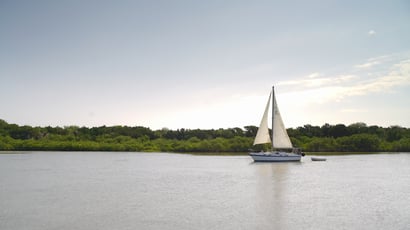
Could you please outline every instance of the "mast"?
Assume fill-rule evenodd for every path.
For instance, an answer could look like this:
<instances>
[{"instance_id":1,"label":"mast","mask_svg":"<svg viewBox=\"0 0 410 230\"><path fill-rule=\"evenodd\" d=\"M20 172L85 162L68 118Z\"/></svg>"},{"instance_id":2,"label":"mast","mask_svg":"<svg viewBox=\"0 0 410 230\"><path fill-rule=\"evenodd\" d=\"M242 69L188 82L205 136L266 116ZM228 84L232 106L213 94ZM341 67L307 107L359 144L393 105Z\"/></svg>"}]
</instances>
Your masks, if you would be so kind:
<instances>
[{"instance_id":1,"label":"mast","mask_svg":"<svg viewBox=\"0 0 410 230\"><path fill-rule=\"evenodd\" d=\"M272 150L274 150L274 141L273 143L274 139L273 141L274 135L274 124L275 108L275 101L274 86L272 86L272 141L271 139L272 146Z\"/></svg>"}]
</instances>

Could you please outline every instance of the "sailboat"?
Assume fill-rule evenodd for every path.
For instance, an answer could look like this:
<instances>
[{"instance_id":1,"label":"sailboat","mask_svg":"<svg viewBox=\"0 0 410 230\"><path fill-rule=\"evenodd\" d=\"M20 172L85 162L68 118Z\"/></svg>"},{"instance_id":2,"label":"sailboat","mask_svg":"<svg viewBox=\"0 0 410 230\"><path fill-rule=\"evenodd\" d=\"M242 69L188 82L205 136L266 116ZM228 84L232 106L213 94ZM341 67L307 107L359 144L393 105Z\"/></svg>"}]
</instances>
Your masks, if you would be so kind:
<instances>
[{"instance_id":1,"label":"sailboat","mask_svg":"<svg viewBox=\"0 0 410 230\"><path fill-rule=\"evenodd\" d=\"M281 116L278 107L276 100L274 91L274 87L272 87L272 92L270 93L268 101L258 130L254 141L253 145L269 143L273 144L272 145L272 151L268 152L260 151L262 152L253 152L249 153L255 162L275 162L296 161L300 161L302 156L304 155L299 148L293 148L293 146L288 135ZM272 136L269 135L268 118L271 99L272 101ZM290 150L288 151L282 151L284 150Z\"/></svg>"}]
</instances>

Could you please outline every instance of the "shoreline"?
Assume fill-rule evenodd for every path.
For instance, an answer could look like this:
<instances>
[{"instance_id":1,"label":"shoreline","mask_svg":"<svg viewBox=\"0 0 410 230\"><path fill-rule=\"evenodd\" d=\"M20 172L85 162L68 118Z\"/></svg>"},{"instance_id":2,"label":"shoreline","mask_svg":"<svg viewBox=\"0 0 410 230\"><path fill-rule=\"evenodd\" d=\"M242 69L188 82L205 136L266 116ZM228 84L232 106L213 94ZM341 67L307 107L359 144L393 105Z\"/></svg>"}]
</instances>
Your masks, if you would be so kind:
<instances>
[{"instance_id":1,"label":"shoreline","mask_svg":"<svg viewBox=\"0 0 410 230\"><path fill-rule=\"evenodd\" d=\"M110 153L108 152L115 153L137 153L150 154L154 153L177 154L182 154L204 156L246 156L250 153L246 152L170 152L152 151L148 152L140 151L98 151L76 150L64 150L66 151L58 150L0 150L0 155L5 154L26 154L40 152L59 152L63 153L65 152L88 153ZM306 157L311 156L328 156L351 155L361 155L382 154L387 154L406 153L410 153L410 152L389 152L383 151L377 152L373 152L367 151L369 152L305 152Z\"/></svg>"}]
</instances>

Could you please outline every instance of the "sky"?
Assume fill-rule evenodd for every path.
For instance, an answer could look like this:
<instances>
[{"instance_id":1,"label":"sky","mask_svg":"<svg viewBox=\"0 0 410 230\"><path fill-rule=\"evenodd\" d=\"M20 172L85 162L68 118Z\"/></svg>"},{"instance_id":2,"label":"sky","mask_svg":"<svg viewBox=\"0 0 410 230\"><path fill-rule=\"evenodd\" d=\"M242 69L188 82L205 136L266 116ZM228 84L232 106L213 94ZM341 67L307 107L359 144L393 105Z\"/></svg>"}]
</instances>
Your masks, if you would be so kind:
<instances>
[{"instance_id":1,"label":"sky","mask_svg":"<svg viewBox=\"0 0 410 230\"><path fill-rule=\"evenodd\" d=\"M268 96L273 85L286 128L306 125L341 124L347 125L358 122L386 127L393 125L410 127L410 2L406 0L375 1L340 0L328 1L192 0L100 0L0 0L0 118L10 123L35 126L110 126L114 125L143 126L153 129L169 128L210 129L241 127L259 124Z\"/></svg>"}]
</instances>

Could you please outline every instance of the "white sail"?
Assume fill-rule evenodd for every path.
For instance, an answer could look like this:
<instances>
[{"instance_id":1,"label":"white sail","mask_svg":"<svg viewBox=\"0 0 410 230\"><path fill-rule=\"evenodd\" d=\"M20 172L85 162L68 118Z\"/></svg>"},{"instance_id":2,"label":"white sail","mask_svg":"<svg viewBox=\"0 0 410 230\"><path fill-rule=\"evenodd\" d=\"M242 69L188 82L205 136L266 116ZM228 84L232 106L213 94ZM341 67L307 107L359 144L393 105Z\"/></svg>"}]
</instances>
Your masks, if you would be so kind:
<instances>
[{"instance_id":1,"label":"white sail","mask_svg":"<svg viewBox=\"0 0 410 230\"><path fill-rule=\"evenodd\" d=\"M258 130L253 144L254 145L258 144L271 143L271 140L269 135L268 120L268 116L270 104L271 96L270 94L269 97L264 113Z\"/></svg>"},{"instance_id":2,"label":"white sail","mask_svg":"<svg viewBox=\"0 0 410 230\"><path fill-rule=\"evenodd\" d=\"M283 122L277 105L276 99L274 96L273 101L274 99L273 118L273 144L272 142L273 148L284 149L289 149L293 147Z\"/></svg>"}]
</instances>

